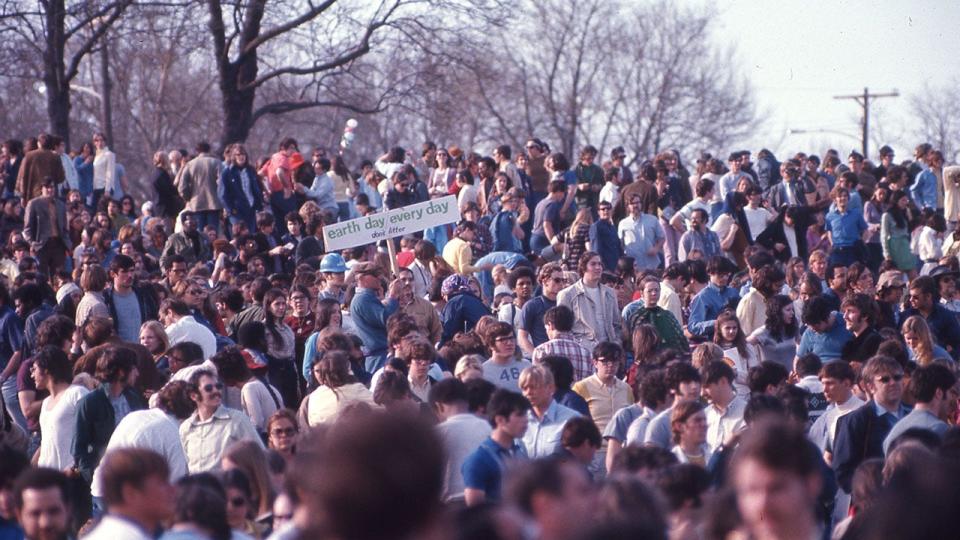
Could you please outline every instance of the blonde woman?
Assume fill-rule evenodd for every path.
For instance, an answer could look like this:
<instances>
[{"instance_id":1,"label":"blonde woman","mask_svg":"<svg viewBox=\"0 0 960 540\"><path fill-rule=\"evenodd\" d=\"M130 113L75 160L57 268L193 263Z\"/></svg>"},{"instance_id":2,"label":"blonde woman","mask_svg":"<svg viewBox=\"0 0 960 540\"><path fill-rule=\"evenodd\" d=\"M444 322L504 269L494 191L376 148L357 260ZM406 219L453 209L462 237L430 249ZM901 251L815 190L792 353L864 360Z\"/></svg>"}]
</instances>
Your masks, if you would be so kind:
<instances>
[{"instance_id":1,"label":"blonde woman","mask_svg":"<svg viewBox=\"0 0 960 540\"><path fill-rule=\"evenodd\" d=\"M151 354L156 364L165 354L170 345L164 326L159 321L151 320L142 324L139 335L140 344L144 346Z\"/></svg>"},{"instance_id":2,"label":"blonde woman","mask_svg":"<svg viewBox=\"0 0 960 540\"><path fill-rule=\"evenodd\" d=\"M116 155L108 148L104 133L96 133L93 138L94 147L96 151L93 163L93 183L92 208L98 208L100 200L105 193L112 196L117 187L116 160Z\"/></svg>"},{"instance_id":3,"label":"blonde woman","mask_svg":"<svg viewBox=\"0 0 960 540\"><path fill-rule=\"evenodd\" d=\"M918 366L927 366L936 359L950 359L951 357L945 349L934 343L928 324L921 316L915 315L910 317L903 323L902 331L907 347L909 359L916 362Z\"/></svg>"},{"instance_id":4,"label":"blonde woman","mask_svg":"<svg viewBox=\"0 0 960 540\"><path fill-rule=\"evenodd\" d=\"M588 250L589 233L590 228L594 221L591 208L581 208L578 211L572 223L566 233L566 241L564 245L564 255L563 264L568 269L573 269L577 267L580 256Z\"/></svg>"},{"instance_id":5,"label":"blonde woman","mask_svg":"<svg viewBox=\"0 0 960 540\"><path fill-rule=\"evenodd\" d=\"M485 360L481 355L475 354L462 356L457 362L454 372L454 376L462 382L466 382L472 379L478 379L483 377L483 370L482 365Z\"/></svg>"}]
</instances>

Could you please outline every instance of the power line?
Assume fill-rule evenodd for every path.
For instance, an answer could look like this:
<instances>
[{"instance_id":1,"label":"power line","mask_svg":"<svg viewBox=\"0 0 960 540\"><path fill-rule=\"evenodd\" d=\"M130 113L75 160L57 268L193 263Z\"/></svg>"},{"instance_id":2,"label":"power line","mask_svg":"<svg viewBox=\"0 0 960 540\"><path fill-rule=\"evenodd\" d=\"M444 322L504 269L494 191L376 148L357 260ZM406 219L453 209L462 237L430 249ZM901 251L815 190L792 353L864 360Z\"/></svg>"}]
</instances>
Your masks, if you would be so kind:
<instances>
[{"instance_id":1,"label":"power line","mask_svg":"<svg viewBox=\"0 0 960 540\"><path fill-rule=\"evenodd\" d=\"M851 99L856 101L861 107L863 112L862 121L862 153L865 158L869 158L868 149L869 112L870 99L884 97L898 97L899 93L896 89L891 92L879 94L871 94L866 86L862 95L846 95L834 96L834 99Z\"/></svg>"}]
</instances>

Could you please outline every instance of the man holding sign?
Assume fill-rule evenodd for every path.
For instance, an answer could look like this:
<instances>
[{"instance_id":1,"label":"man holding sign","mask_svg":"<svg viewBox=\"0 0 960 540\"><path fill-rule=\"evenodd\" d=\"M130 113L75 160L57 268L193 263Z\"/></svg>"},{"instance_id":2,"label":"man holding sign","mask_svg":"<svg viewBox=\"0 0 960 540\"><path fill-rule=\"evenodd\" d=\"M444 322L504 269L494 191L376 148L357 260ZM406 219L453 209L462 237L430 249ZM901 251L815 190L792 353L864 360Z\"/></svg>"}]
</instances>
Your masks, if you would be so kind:
<instances>
[{"instance_id":1,"label":"man holding sign","mask_svg":"<svg viewBox=\"0 0 960 540\"><path fill-rule=\"evenodd\" d=\"M353 272L357 280L356 293L350 305L350 314L366 351L365 367L368 373L373 374L384 365L387 353L386 326L387 320L399 307L399 300L404 282L397 280L391 283L384 300L380 300L382 270L377 264L369 262L361 262L354 267Z\"/></svg>"}]
</instances>

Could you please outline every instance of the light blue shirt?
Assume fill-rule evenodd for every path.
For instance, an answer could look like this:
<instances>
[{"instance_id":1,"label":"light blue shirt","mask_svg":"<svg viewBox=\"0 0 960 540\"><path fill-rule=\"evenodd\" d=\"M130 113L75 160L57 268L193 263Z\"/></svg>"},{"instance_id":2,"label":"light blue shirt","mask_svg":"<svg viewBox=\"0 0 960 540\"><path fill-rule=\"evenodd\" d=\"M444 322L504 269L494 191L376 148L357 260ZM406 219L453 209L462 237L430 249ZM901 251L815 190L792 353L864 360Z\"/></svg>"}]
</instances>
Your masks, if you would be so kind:
<instances>
[{"instance_id":1,"label":"light blue shirt","mask_svg":"<svg viewBox=\"0 0 960 540\"><path fill-rule=\"evenodd\" d=\"M927 410L914 409L899 420L890 431L883 443L884 456L888 454L890 445L907 430L915 428L928 430L941 437L948 430L949 425L939 418ZM883 413L889 412L884 409Z\"/></svg>"},{"instance_id":2,"label":"light blue shirt","mask_svg":"<svg viewBox=\"0 0 960 540\"><path fill-rule=\"evenodd\" d=\"M824 333L817 332L808 326L801 338L797 351L797 356L802 356L809 353L815 353L825 364L841 359L841 352L844 344L854 337L846 328L842 316L837 312L833 312L834 322L833 326Z\"/></svg>"},{"instance_id":3,"label":"light blue shirt","mask_svg":"<svg viewBox=\"0 0 960 540\"><path fill-rule=\"evenodd\" d=\"M552 400L542 419L538 419L532 409L528 410L527 415L529 423L522 441L530 458L546 457L553 454L560 449L562 432L567 421L581 415L577 412Z\"/></svg>"},{"instance_id":4,"label":"light blue shirt","mask_svg":"<svg viewBox=\"0 0 960 540\"><path fill-rule=\"evenodd\" d=\"M339 211L339 207L334 196L334 185L332 179L325 173L315 177L311 187L304 189L304 195L308 198L314 200L321 210L328 210Z\"/></svg>"},{"instance_id":5,"label":"light blue shirt","mask_svg":"<svg viewBox=\"0 0 960 540\"><path fill-rule=\"evenodd\" d=\"M625 254L634 258L637 269L651 270L656 269L660 263L659 253L647 254L650 249L665 239L663 229L657 218L650 214L642 213L638 217L628 216L621 220L618 226L618 236L623 246Z\"/></svg>"}]
</instances>

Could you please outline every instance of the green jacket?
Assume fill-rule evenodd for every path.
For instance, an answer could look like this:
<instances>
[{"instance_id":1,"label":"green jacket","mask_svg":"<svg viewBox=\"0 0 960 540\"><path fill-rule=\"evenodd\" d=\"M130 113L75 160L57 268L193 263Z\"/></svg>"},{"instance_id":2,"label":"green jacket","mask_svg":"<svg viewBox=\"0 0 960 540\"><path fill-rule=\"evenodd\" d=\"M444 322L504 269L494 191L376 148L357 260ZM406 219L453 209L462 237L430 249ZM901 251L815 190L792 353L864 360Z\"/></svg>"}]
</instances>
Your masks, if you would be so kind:
<instances>
[{"instance_id":1,"label":"green jacket","mask_svg":"<svg viewBox=\"0 0 960 540\"><path fill-rule=\"evenodd\" d=\"M669 348L686 354L689 350L689 343L683 332L682 327L673 314L669 311L658 306L653 308L641 307L632 314L627 322L631 333L640 324L649 324L655 327L661 342L660 349Z\"/></svg>"}]
</instances>

